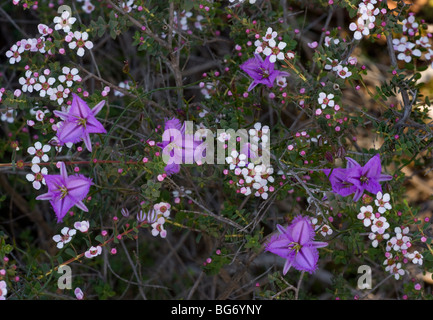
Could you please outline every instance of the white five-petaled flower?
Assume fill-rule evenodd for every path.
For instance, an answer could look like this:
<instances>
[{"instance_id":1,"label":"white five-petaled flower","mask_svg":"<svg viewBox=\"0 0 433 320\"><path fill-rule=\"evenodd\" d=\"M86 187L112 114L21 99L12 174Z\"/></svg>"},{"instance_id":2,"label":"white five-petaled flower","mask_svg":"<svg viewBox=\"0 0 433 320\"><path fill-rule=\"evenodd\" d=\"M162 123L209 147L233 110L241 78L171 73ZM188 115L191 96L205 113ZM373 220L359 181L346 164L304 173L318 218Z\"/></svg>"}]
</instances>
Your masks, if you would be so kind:
<instances>
[{"instance_id":1,"label":"white five-petaled flower","mask_svg":"<svg viewBox=\"0 0 433 320\"><path fill-rule=\"evenodd\" d=\"M403 32L407 32L408 34L412 36L415 35L419 25L416 21L415 23L415 17L412 15L402 21L403 27Z\"/></svg>"},{"instance_id":2,"label":"white five-petaled flower","mask_svg":"<svg viewBox=\"0 0 433 320\"><path fill-rule=\"evenodd\" d=\"M284 42L279 42L278 45L274 39L271 39L268 43L268 47L267 47L263 50L263 54L267 56L269 56L269 60L271 63L275 63L277 59L280 60L284 60L284 52L280 51L285 48L287 44Z\"/></svg>"},{"instance_id":3,"label":"white five-petaled flower","mask_svg":"<svg viewBox=\"0 0 433 320\"><path fill-rule=\"evenodd\" d=\"M65 99L68 97L69 93L70 92L68 88L64 89L63 85L59 85L55 88L53 88L50 96L50 100L54 100L53 101L57 100L58 105L62 105Z\"/></svg>"},{"instance_id":4,"label":"white five-petaled flower","mask_svg":"<svg viewBox=\"0 0 433 320\"><path fill-rule=\"evenodd\" d=\"M360 213L357 216L358 219L363 220L363 223L365 227L369 227L372 223L373 218L374 220L373 207L370 205L366 206L362 206L360 209Z\"/></svg>"},{"instance_id":5,"label":"white five-petaled flower","mask_svg":"<svg viewBox=\"0 0 433 320\"><path fill-rule=\"evenodd\" d=\"M411 259L412 263L422 265L423 263L423 258L422 254L421 254L416 250L411 253L409 253L407 254L407 258Z\"/></svg>"},{"instance_id":6,"label":"white five-petaled flower","mask_svg":"<svg viewBox=\"0 0 433 320\"><path fill-rule=\"evenodd\" d=\"M354 37L357 41L358 40L362 39L363 36L368 36L370 32L368 27L365 24L363 19L359 18L357 22L358 23L353 22L349 25L349 29L354 32Z\"/></svg>"},{"instance_id":7,"label":"white five-petaled flower","mask_svg":"<svg viewBox=\"0 0 433 320\"><path fill-rule=\"evenodd\" d=\"M37 83L33 86L34 90L39 91L40 98L41 97L45 97L46 95L51 96L53 93L53 88L51 87L55 82L55 78L52 77L46 78L45 75L41 75L38 79L39 82Z\"/></svg>"},{"instance_id":8,"label":"white five-petaled flower","mask_svg":"<svg viewBox=\"0 0 433 320\"><path fill-rule=\"evenodd\" d=\"M9 62L10 64L14 64L20 62L21 60L21 53L24 52L24 47L20 46L17 46L15 43L10 49L10 50L6 52L6 57L9 58Z\"/></svg>"},{"instance_id":9,"label":"white five-petaled flower","mask_svg":"<svg viewBox=\"0 0 433 320\"><path fill-rule=\"evenodd\" d=\"M69 48L73 50L77 48L77 55L81 57L84 56L85 52L84 48L86 48L89 50L93 48L93 43L89 40L88 39L88 33L86 32L82 32L76 31L72 34L69 34L65 39L65 40L70 43L68 44Z\"/></svg>"},{"instance_id":10,"label":"white five-petaled flower","mask_svg":"<svg viewBox=\"0 0 433 320\"><path fill-rule=\"evenodd\" d=\"M397 59L400 60L404 61L408 64L412 59L412 57L421 57L421 52L419 49L415 48L415 44L411 42L407 42L403 43L400 43L397 47L397 51L400 52L397 56Z\"/></svg>"},{"instance_id":11,"label":"white five-petaled flower","mask_svg":"<svg viewBox=\"0 0 433 320\"><path fill-rule=\"evenodd\" d=\"M84 255L85 255L85 257L90 259L99 255L102 253L102 249L101 246L98 245L98 246L95 247L95 246L90 247L89 250L86 251Z\"/></svg>"},{"instance_id":12,"label":"white five-petaled flower","mask_svg":"<svg viewBox=\"0 0 433 320\"><path fill-rule=\"evenodd\" d=\"M392 208L392 207L389 202L390 200L390 196L388 193L382 194L383 193L379 191L376 196L376 198L375 203L378 208L379 213L383 214L384 213L388 210L391 210Z\"/></svg>"},{"instance_id":13,"label":"white five-petaled flower","mask_svg":"<svg viewBox=\"0 0 433 320\"><path fill-rule=\"evenodd\" d=\"M371 232L368 237L372 241L372 245L375 249L377 247L379 243L385 240L388 240L390 236L388 233L381 234L377 233Z\"/></svg>"},{"instance_id":14,"label":"white five-petaled flower","mask_svg":"<svg viewBox=\"0 0 433 320\"><path fill-rule=\"evenodd\" d=\"M49 145L42 145L41 142L37 141L34 145L34 146L28 148L27 151L29 154L34 156L32 160L32 164L37 164L41 162L41 161L46 162L50 159L49 158L47 154L45 154L51 150L51 146Z\"/></svg>"},{"instance_id":15,"label":"white five-petaled flower","mask_svg":"<svg viewBox=\"0 0 433 320\"><path fill-rule=\"evenodd\" d=\"M340 77L340 78L344 79L350 77L352 74L353 73L349 71L347 67L343 67L342 65L338 65L336 72Z\"/></svg>"},{"instance_id":16,"label":"white five-petaled flower","mask_svg":"<svg viewBox=\"0 0 433 320\"><path fill-rule=\"evenodd\" d=\"M71 87L75 81L81 81L81 77L78 74L78 69L76 68L69 69L71 68L65 66L65 67L62 68L62 72L63 74L58 77L58 80L62 83L66 82L67 87Z\"/></svg>"},{"instance_id":17,"label":"white five-petaled flower","mask_svg":"<svg viewBox=\"0 0 433 320\"><path fill-rule=\"evenodd\" d=\"M53 240L57 243L57 247L58 249L62 249L66 243L70 242L71 241L73 236L76 234L76 230L75 229L71 229L67 227L63 227L61 231L61 235L58 234L58 235L53 236Z\"/></svg>"},{"instance_id":18,"label":"white five-petaled flower","mask_svg":"<svg viewBox=\"0 0 433 320\"><path fill-rule=\"evenodd\" d=\"M329 106L329 107L333 107L335 104L334 99L333 101L334 96L335 95L331 93L327 95L326 93L322 92L320 94L319 92L318 102L320 105L322 109L324 109Z\"/></svg>"},{"instance_id":19,"label":"white five-petaled flower","mask_svg":"<svg viewBox=\"0 0 433 320\"><path fill-rule=\"evenodd\" d=\"M384 234L387 228L388 230L389 226L389 223L388 223L386 218L382 216L378 218L374 218L374 219L371 226L371 231L375 233Z\"/></svg>"},{"instance_id":20,"label":"white five-petaled flower","mask_svg":"<svg viewBox=\"0 0 433 320\"><path fill-rule=\"evenodd\" d=\"M38 164L33 164L30 170L34 173L32 174L30 173L26 175L26 179L30 182L32 182L33 187L37 190L39 190L43 183L45 186L45 181L44 177L48 172L47 168L43 166L42 170Z\"/></svg>"},{"instance_id":21,"label":"white five-petaled flower","mask_svg":"<svg viewBox=\"0 0 433 320\"><path fill-rule=\"evenodd\" d=\"M52 21L56 24L54 28L56 30L62 30L67 33L70 32L71 28L71 25L75 23L76 19L75 17L70 16L70 12L68 11L63 11L63 12L60 17L55 17Z\"/></svg>"},{"instance_id":22,"label":"white five-petaled flower","mask_svg":"<svg viewBox=\"0 0 433 320\"><path fill-rule=\"evenodd\" d=\"M33 73L31 70L27 70L25 74L25 77L21 77L19 78L19 82L22 87L22 91L25 92L29 92L29 93L33 92L33 89L34 85L36 82L35 78L33 77Z\"/></svg>"},{"instance_id":23,"label":"white five-petaled flower","mask_svg":"<svg viewBox=\"0 0 433 320\"><path fill-rule=\"evenodd\" d=\"M266 32L265 36L262 37L262 38L265 42L269 42L271 40L275 39L277 36L278 35L276 31L272 31L274 30L270 27L269 26Z\"/></svg>"}]
</instances>

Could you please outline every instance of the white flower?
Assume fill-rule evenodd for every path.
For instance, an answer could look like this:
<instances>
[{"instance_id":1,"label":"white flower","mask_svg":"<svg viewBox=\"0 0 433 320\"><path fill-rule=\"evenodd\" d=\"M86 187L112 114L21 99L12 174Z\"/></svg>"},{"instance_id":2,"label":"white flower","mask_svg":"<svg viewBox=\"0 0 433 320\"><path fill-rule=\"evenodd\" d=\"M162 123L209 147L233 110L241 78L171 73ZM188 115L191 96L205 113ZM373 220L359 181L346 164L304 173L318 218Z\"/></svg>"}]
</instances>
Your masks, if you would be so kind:
<instances>
[{"instance_id":1,"label":"white flower","mask_svg":"<svg viewBox=\"0 0 433 320\"><path fill-rule=\"evenodd\" d=\"M161 218L158 218L157 222L156 222L151 225L152 227L151 235L156 236L160 235L162 237L160 238L165 238L167 234L167 231L165 230L163 224L164 226L165 221L163 217L159 217Z\"/></svg>"},{"instance_id":2,"label":"white flower","mask_svg":"<svg viewBox=\"0 0 433 320\"><path fill-rule=\"evenodd\" d=\"M372 241L372 245L375 249L378 245L378 244L384 240L385 240L389 239L390 235L387 233L382 234L370 232L368 238Z\"/></svg>"},{"instance_id":3,"label":"white flower","mask_svg":"<svg viewBox=\"0 0 433 320\"><path fill-rule=\"evenodd\" d=\"M322 109L325 109L327 106L332 107L336 104L335 103L333 99L334 97L335 96L331 93L327 95L326 93L322 92L320 94L319 92L318 102L321 106Z\"/></svg>"},{"instance_id":4,"label":"white flower","mask_svg":"<svg viewBox=\"0 0 433 320\"><path fill-rule=\"evenodd\" d=\"M357 40L361 40L363 36L368 36L369 34L369 28L364 24L364 20L360 18L361 19L358 19L357 23L352 22L349 26L349 29L354 32L354 38Z\"/></svg>"},{"instance_id":5,"label":"white flower","mask_svg":"<svg viewBox=\"0 0 433 320\"><path fill-rule=\"evenodd\" d=\"M1 280L0 283L0 300L4 300L6 299L7 291L8 293L7 288L7 283L3 280Z\"/></svg>"},{"instance_id":6,"label":"white flower","mask_svg":"<svg viewBox=\"0 0 433 320\"><path fill-rule=\"evenodd\" d=\"M320 232L324 237L328 235L330 235L334 232L333 231L329 226L330 225L325 224L320 227Z\"/></svg>"},{"instance_id":7,"label":"white flower","mask_svg":"<svg viewBox=\"0 0 433 320\"><path fill-rule=\"evenodd\" d=\"M280 88L285 88L287 85L287 78L284 76L278 76L276 79L277 86L282 87Z\"/></svg>"},{"instance_id":8,"label":"white flower","mask_svg":"<svg viewBox=\"0 0 433 320\"><path fill-rule=\"evenodd\" d=\"M410 35L414 35L416 32L419 25L416 21L415 23L415 17L412 15L402 21L403 27L403 32L407 32Z\"/></svg>"},{"instance_id":9,"label":"white flower","mask_svg":"<svg viewBox=\"0 0 433 320\"><path fill-rule=\"evenodd\" d=\"M389 202L390 200L390 195L387 193L386 192L383 196L382 194L383 193L379 191L376 196L375 204L378 208L379 213L383 214L384 213L388 210L391 210L392 208L392 207Z\"/></svg>"},{"instance_id":10,"label":"white flower","mask_svg":"<svg viewBox=\"0 0 433 320\"><path fill-rule=\"evenodd\" d=\"M27 70L25 74L25 77L21 77L19 78L19 82L22 87L22 91L25 92L29 92L29 93L33 92L33 85L34 85L36 81L34 77L33 76L33 72L29 70Z\"/></svg>"},{"instance_id":11,"label":"white flower","mask_svg":"<svg viewBox=\"0 0 433 320\"><path fill-rule=\"evenodd\" d=\"M400 43L397 47L397 51L400 52L397 56L397 59L400 60L404 61L408 63L412 60L412 56L417 57L421 57L422 52L418 49L414 49L415 45L415 44L411 42L408 42L404 43Z\"/></svg>"},{"instance_id":12,"label":"white flower","mask_svg":"<svg viewBox=\"0 0 433 320\"><path fill-rule=\"evenodd\" d=\"M53 88L51 87L54 83L55 82L55 78L51 77L47 79L46 78L44 75L41 75L38 80L39 82L34 85L34 90L39 91L40 98L41 97L45 97L46 95L51 96L53 93Z\"/></svg>"},{"instance_id":13,"label":"white flower","mask_svg":"<svg viewBox=\"0 0 433 320\"><path fill-rule=\"evenodd\" d=\"M371 231L375 233L384 234L385 230L389 228L389 223L388 223L386 218L384 217L380 217L378 218L374 218L371 228Z\"/></svg>"},{"instance_id":14,"label":"white flower","mask_svg":"<svg viewBox=\"0 0 433 320\"><path fill-rule=\"evenodd\" d=\"M278 35L276 31L272 31L274 30L270 27L269 26L266 32L265 36L262 37L262 38L265 42L269 42L271 40L275 39L277 36Z\"/></svg>"},{"instance_id":15,"label":"white flower","mask_svg":"<svg viewBox=\"0 0 433 320\"><path fill-rule=\"evenodd\" d=\"M401 264L400 262L395 264L390 268L389 272L394 275L395 280L399 280L401 276L403 276L405 273L403 269L401 268Z\"/></svg>"},{"instance_id":16,"label":"white flower","mask_svg":"<svg viewBox=\"0 0 433 320\"><path fill-rule=\"evenodd\" d=\"M417 40L416 41L416 45L418 45L424 48L430 48L431 46L430 41L429 43L429 38L426 36L422 37L421 37Z\"/></svg>"},{"instance_id":17,"label":"white flower","mask_svg":"<svg viewBox=\"0 0 433 320\"><path fill-rule=\"evenodd\" d=\"M71 241L73 236L76 234L76 230L75 229L71 229L67 227L63 227L61 231L61 235L57 235L53 236L53 239L56 243L57 241L57 247L58 249L62 249L66 243L70 242Z\"/></svg>"},{"instance_id":18,"label":"white flower","mask_svg":"<svg viewBox=\"0 0 433 320\"><path fill-rule=\"evenodd\" d=\"M90 247L88 251L86 251L84 255L88 258L90 259L99 255L102 253L102 249L101 246L98 245L98 246L95 247L95 246Z\"/></svg>"},{"instance_id":19,"label":"white flower","mask_svg":"<svg viewBox=\"0 0 433 320\"><path fill-rule=\"evenodd\" d=\"M423 256L419 252L415 250L414 252L410 253L407 254L407 258L411 259L412 261L412 263L422 265L423 263Z\"/></svg>"},{"instance_id":20,"label":"white flower","mask_svg":"<svg viewBox=\"0 0 433 320\"><path fill-rule=\"evenodd\" d=\"M37 28L38 28L39 33L43 36L47 36L51 34L54 31L51 28L44 24L39 24Z\"/></svg>"},{"instance_id":21,"label":"white flower","mask_svg":"<svg viewBox=\"0 0 433 320\"><path fill-rule=\"evenodd\" d=\"M71 25L75 23L76 19L75 17L71 17L69 11L63 11L63 12L60 17L55 17L52 21L56 24L54 28L56 30L62 30L67 33L70 32L71 28Z\"/></svg>"},{"instance_id":22,"label":"white flower","mask_svg":"<svg viewBox=\"0 0 433 320\"><path fill-rule=\"evenodd\" d=\"M85 10L83 11L89 14L95 9L95 6L88 0L86 0L83 6L82 5L82 9Z\"/></svg>"},{"instance_id":23,"label":"white flower","mask_svg":"<svg viewBox=\"0 0 433 320\"><path fill-rule=\"evenodd\" d=\"M277 59L280 60L284 60L284 53L280 50L282 50L288 45L284 42L279 42L277 46L275 40L271 39L268 44L270 45L264 49L263 52L264 55L269 56L269 60L271 63L275 63Z\"/></svg>"},{"instance_id":24,"label":"white flower","mask_svg":"<svg viewBox=\"0 0 433 320\"><path fill-rule=\"evenodd\" d=\"M91 41L87 40L88 38L88 34L87 32L83 32L75 31L71 37L69 44L68 43L69 48L73 50L73 49L78 48L77 51L77 55L81 57L84 56L85 52L84 48L86 48L89 50L93 48L93 44ZM75 41L72 39L75 38Z\"/></svg>"},{"instance_id":25,"label":"white flower","mask_svg":"<svg viewBox=\"0 0 433 320\"><path fill-rule=\"evenodd\" d=\"M89 221L82 221L80 222L78 221L74 223L74 228L82 232L82 233L86 233L88 230L90 226Z\"/></svg>"},{"instance_id":26,"label":"white flower","mask_svg":"<svg viewBox=\"0 0 433 320\"><path fill-rule=\"evenodd\" d=\"M154 210L158 213L156 214L161 214L165 217L168 217L170 214L170 210L171 206L169 203L163 202L161 202L154 205Z\"/></svg>"},{"instance_id":27,"label":"white flower","mask_svg":"<svg viewBox=\"0 0 433 320\"><path fill-rule=\"evenodd\" d=\"M75 68L70 69L70 68L65 66L65 67L62 68L62 71L63 75L59 75L58 79L61 83L66 82L66 84L69 88L70 87L72 86L74 82L82 80L80 76L78 74L78 70L79 69Z\"/></svg>"},{"instance_id":28,"label":"white flower","mask_svg":"<svg viewBox=\"0 0 433 320\"><path fill-rule=\"evenodd\" d=\"M41 189L42 184L46 185L44 177L48 172L47 168L45 166L41 169L39 165L37 164L33 164L31 168L33 174L30 173L26 175L26 179L30 182L32 182L33 187L37 190Z\"/></svg>"},{"instance_id":29,"label":"white flower","mask_svg":"<svg viewBox=\"0 0 433 320\"><path fill-rule=\"evenodd\" d=\"M18 47L15 43L10 49L10 50L6 52L6 57L9 58L9 62L10 64L14 64L20 62L21 60L21 53L24 52L24 48L22 46Z\"/></svg>"},{"instance_id":30,"label":"white flower","mask_svg":"<svg viewBox=\"0 0 433 320\"><path fill-rule=\"evenodd\" d=\"M339 39L335 39L328 36L326 36L324 41L324 45L327 47L328 47L333 44L336 45L341 41Z\"/></svg>"},{"instance_id":31,"label":"white flower","mask_svg":"<svg viewBox=\"0 0 433 320\"><path fill-rule=\"evenodd\" d=\"M5 113L1 112L1 116L0 119L9 123L13 123L15 118L15 111L13 110L7 110Z\"/></svg>"},{"instance_id":32,"label":"white flower","mask_svg":"<svg viewBox=\"0 0 433 320\"><path fill-rule=\"evenodd\" d=\"M123 89L128 90L130 89L130 86L128 81L123 81L119 83L118 86ZM114 95L119 97L123 97L125 95L121 92L116 90L114 91Z\"/></svg>"},{"instance_id":33,"label":"white flower","mask_svg":"<svg viewBox=\"0 0 433 320\"><path fill-rule=\"evenodd\" d=\"M347 67L342 67L344 66L340 65L338 66L336 71L339 76L343 79L350 77L352 74L348 69Z\"/></svg>"},{"instance_id":34,"label":"white flower","mask_svg":"<svg viewBox=\"0 0 433 320\"><path fill-rule=\"evenodd\" d=\"M50 96L50 100L57 100L58 105L62 105L65 99L68 97L69 93L69 89L66 89L62 86L64 85L58 85L57 87L52 89L52 92Z\"/></svg>"},{"instance_id":35,"label":"white flower","mask_svg":"<svg viewBox=\"0 0 433 320\"><path fill-rule=\"evenodd\" d=\"M48 145L43 145L38 141L34 144L34 148L33 146L28 148L27 151L30 155L34 155L32 162L34 164L40 163L42 161L46 162L50 159L46 153L50 151L52 146Z\"/></svg>"},{"instance_id":36,"label":"white flower","mask_svg":"<svg viewBox=\"0 0 433 320\"><path fill-rule=\"evenodd\" d=\"M324 67L325 70L328 70L337 71L337 70L340 65L340 61L337 59L335 59L327 58L328 61L330 61L330 63L327 63Z\"/></svg>"},{"instance_id":37,"label":"white flower","mask_svg":"<svg viewBox=\"0 0 433 320\"><path fill-rule=\"evenodd\" d=\"M363 220L363 223L365 227L369 227L371 225L373 218L374 220L373 207L370 205L366 206L364 206L360 208L360 212L357 216L358 219Z\"/></svg>"}]
</instances>

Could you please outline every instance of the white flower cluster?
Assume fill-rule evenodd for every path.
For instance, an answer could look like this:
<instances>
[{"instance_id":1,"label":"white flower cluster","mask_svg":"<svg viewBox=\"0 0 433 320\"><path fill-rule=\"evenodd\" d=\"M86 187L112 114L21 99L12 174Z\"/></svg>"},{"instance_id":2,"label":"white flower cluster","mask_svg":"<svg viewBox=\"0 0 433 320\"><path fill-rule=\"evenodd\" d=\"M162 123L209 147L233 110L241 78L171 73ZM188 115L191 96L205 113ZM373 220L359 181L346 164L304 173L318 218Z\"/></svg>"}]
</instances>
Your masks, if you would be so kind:
<instances>
[{"instance_id":1,"label":"white flower cluster","mask_svg":"<svg viewBox=\"0 0 433 320\"><path fill-rule=\"evenodd\" d=\"M261 123L256 123L253 128L249 130L249 133L251 144L245 144L246 149L239 152L232 150L230 154L226 159L226 162L237 177L236 186L240 188L236 191L247 196L251 194L266 200L268 197L270 192L274 192L274 187L268 184L275 182L272 175L274 172L272 166L267 166L263 164L259 164L255 163L256 156L259 152L259 142L262 148L269 142L269 126L262 126ZM222 138L227 140L228 137Z\"/></svg>"},{"instance_id":2,"label":"white flower cluster","mask_svg":"<svg viewBox=\"0 0 433 320\"><path fill-rule=\"evenodd\" d=\"M261 39L257 39L254 43L256 47L255 52L257 54L263 53L267 58L268 56L271 63L275 63L277 59L280 60L285 60L285 54L282 50L288 45L284 42L280 40L277 44L278 36L276 31L269 27L266 32L266 33ZM292 53L290 52L290 58L287 59L292 59Z\"/></svg>"},{"instance_id":3,"label":"white flower cluster","mask_svg":"<svg viewBox=\"0 0 433 320\"><path fill-rule=\"evenodd\" d=\"M325 64L324 69L328 71L334 71L340 78L344 79L348 78L353 75L352 74L351 70L350 72L347 66L343 66L341 62L337 59L332 59L328 57L327 59L327 63ZM357 64L357 58L355 57L349 57L347 61L347 64L352 66Z\"/></svg>"},{"instance_id":4,"label":"white flower cluster","mask_svg":"<svg viewBox=\"0 0 433 320\"><path fill-rule=\"evenodd\" d=\"M390 238L390 234L387 232L390 226L383 214L392 209L390 202L390 195L387 193L378 192L374 202L376 210L370 205L361 207L357 218L363 221L364 226L371 229L368 237L372 242L372 246L376 248L382 242L386 239L386 259L383 264L386 266L385 270L393 275L396 280L400 279L405 273L402 265L410 260L415 264L419 264L422 265L422 255L417 251L409 252L408 249L412 246L411 239L408 235L409 231L408 227L401 228L399 227L394 228L395 235ZM394 254L390 252L394 250Z\"/></svg>"},{"instance_id":5,"label":"white flower cluster","mask_svg":"<svg viewBox=\"0 0 433 320\"><path fill-rule=\"evenodd\" d=\"M69 243L76 234L77 230L85 234L88 230L90 225L88 221L78 221L74 223L74 228L64 227L61 229L60 234L54 235L52 239L57 243L56 245L58 249L62 249L67 243Z\"/></svg>"},{"instance_id":6,"label":"white flower cluster","mask_svg":"<svg viewBox=\"0 0 433 320\"><path fill-rule=\"evenodd\" d=\"M163 238L167 237L167 232L164 228L164 223L165 225L166 220L170 215L171 204L165 202L161 202L154 205L152 210L146 214L141 210L137 213L136 217L138 222L141 223L145 222L151 225L152 229L151 233L154 237L159 235Z\"/></svg>"},{"instance_id":7,"label":"white flower cluster","mask_svg":"<svg viewBox=\"0 0 433 320\"><path fill-rule=\"evenodd\" d=\"M375 0L363 0L358 6L358 16L357 23L353 22L349 25L349 29L354 32L354 38L357 40L361 40L363 36L367 36L370 34L370 30L376 27L374 23L377 15L381 12L378 7L373 6L378 2Z\"/></svg>"}]
</instances>

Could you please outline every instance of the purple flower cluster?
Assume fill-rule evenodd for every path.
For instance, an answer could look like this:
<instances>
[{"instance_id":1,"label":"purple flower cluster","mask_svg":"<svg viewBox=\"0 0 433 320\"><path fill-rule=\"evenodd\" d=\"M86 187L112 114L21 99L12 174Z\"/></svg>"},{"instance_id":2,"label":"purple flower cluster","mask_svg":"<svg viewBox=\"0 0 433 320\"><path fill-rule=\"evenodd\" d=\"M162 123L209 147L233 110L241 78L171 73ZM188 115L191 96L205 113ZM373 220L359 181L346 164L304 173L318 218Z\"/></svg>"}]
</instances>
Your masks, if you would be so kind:
<instances>
[{"instance_id":1,"label":"purple flower cluster","mask_svg":"<svg viewBox=\"0 0 433 320\"><path fill-rule=\"evenodd\" d=\"M345 168L323 169L324 173L328 176L332 187L332 191L344 197L354 194L354 198L353 199L355 202L359 200L365 191L369 192L375 195L380 191L381 193L382 189L380 182L384 181L388 181L392 179L392 176L383 174L381 172L381 167L380 154L376 154L363 166L350 157L346 157L347 163L347 167Z\"/></svg>"}]
</instances>

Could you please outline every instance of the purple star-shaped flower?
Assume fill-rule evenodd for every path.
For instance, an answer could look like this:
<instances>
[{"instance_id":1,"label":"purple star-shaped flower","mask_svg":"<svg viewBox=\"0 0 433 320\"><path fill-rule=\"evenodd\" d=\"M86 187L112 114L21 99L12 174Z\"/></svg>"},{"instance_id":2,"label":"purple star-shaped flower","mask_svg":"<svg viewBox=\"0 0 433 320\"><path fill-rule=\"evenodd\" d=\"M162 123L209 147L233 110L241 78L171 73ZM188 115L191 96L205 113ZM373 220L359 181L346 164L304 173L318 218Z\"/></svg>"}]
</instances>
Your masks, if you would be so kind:
<instances>
[{"instance_id":1,"label":"purple star-shaped flower","mask_svg":"<svg viewBox=\"0 0 433 320\"><path fill-rule=\"evenodd\" d=\"M250 91L259 84L263 84L269 87L272 87L276 78L279 76L289 76L289 73L283 71L275 70L274 67L274 63L271 63L268 56L264 61L261 56L255 53L255 57L247 60L239 67L250 76L253 80L253 81L248 88L248 91Z\"/></svg>"},{"instance_id":2,"label":"purple star-shaped flower","mask_svg":"<svg viewBox=\"0 0 433 320\"><path fill-rule=\"evenodd\" d=\"M349 195L354 194L353 201L358 201L365 191L375 194L383 190L379 182L392 180L392 175L386 175L381 173L381 169L380 154L376 154L363 166L353 159L349 157L346 157L347 161L347 168L324 169L323 171L328 177L334 192L344 197Z\"/></svg>"},{"instance_id":3,"label":"purple star-shaped flower","mask_svg":"<svg viewBox=\"0 0 433 320\"><path fill-rule=\"evenodd\" d=\"M92 180L82 175L74 175L68 176L65 164L60 162L60 175L46 175L44 176L46 184L48 188L48 192L37 197L36 200L49 200L54 210L57 217L57 223L62 222L63 218L72 207L75 206L88 213L88 209L82 201L87 195L92 184Z\"/></svg>"},{"instance_id":4,"label":"purple star-shaped flower","mask_svg":"<svg viewBox=\"0 0 433 320\"><path fill-rule=\"evenodd\" d=\"M315 233L314 228L311 223L310 218L299 215L293 219L291 225L285 228L280 225L276 225L280 234L272 236L264 249L286 259L286 260L283 270L283 274L287 273L291 266L300 271L308 271L311 275L317 268L317 264L319 256L317 248L325 247L328 243L324 242L314 241Z\"/></svg>"},{"instance_id":5,"label":"purple star-shaped flower","mask_svg":"<svg viewBox=\"0 0 433 320\"><path fill-rule=\"evenodd\" d=\"M72 94L73 96L72 104L68 112L58 111L54 111L54 114L62 118L63 121L60 127L57 131L57 137L60 145L62 145L69 142L76 143L83 140L88 150L92 152L92 146L89 133L106 133L105 129L95 116L100 112L106 102L104 101L99 102L92 110L88 107L87 103L75 94Z\"/></svg>"}]
</instances>

